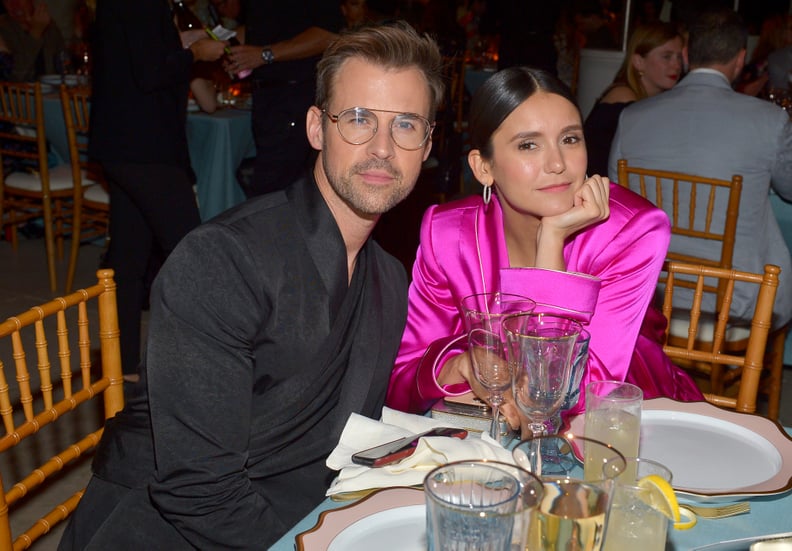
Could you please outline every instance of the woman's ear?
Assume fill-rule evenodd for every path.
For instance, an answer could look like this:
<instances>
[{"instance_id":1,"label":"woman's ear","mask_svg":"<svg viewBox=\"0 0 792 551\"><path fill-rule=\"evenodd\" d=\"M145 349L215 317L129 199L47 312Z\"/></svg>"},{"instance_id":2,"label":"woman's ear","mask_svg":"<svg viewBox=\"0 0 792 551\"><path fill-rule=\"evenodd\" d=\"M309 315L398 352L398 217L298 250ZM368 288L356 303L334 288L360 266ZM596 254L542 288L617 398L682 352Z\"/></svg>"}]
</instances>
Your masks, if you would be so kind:
<instances>
[{"instance_id":1,"label":"woman's ear","mask_svg":"<svg viewBox=\"0 0 792 551\"><path fill-rule=\"evenodd\" d=\"M311 106L308 111L306 117L306 132L310 145L315 149L319 151L323 150L323 144L324 138L322 121L323 113L317 106Z\"/></svg>"},{"instance_id":2,"label":"woman's ear","mask_svg":"<svg viewBox=\"0 0 792 551\"><path fill-rule=\"evenodd\" d=\"M631 63L632 65L639 74L642 74L645 68L645 60L641 55L636 53L637 54L632 54Z\"/></svg>"},{"instance_id":3,"label":"woman's ear","mask_svg":"<svg viewBox=\"0 0 792 551\"><path fill-rule=\"evenodd\" d=\"M484 186L493 185L494 181L491 171L491 163L482 156L480 150L476 149L472 149L468 155L468 163L476 180Z\"/></svg>"}]
</instances>

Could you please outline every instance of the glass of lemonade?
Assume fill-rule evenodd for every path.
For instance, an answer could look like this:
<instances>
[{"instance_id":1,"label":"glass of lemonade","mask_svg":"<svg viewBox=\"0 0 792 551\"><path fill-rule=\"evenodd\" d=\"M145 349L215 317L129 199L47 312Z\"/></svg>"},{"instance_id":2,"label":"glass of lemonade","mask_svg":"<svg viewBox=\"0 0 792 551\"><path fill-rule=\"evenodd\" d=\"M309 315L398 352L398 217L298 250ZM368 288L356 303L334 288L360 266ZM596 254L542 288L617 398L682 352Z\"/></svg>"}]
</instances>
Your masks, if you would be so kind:
<instances>
[{"instance_id":1,"label":"glass of lemonade","mask_svg":"<svg viewBox=\"0 0 792 551\"><path fill-rule=\"evenodd\" d=\"M641 407L643 394L640 388L632 384L619 381L593 381L586 386L586 408L584 432L585 436L612 445L626 457L637 457L639 453ZM586 457L586 478L599 476L598 472L603 459L593 454ZM631 472L629 477L634 479L635 473ZM628 466L628 474L631 466Z\"/></svg>"},{"instance_id":2,"label":"glass of lemonade","mask_svg":"<svg viewBox=\"0 0 792 551\"><path fill-rule=\"evenodd\" d=\"M617 478L609 514L606 536L603 551L629 551L639 549L643 551L665 551L667 530L669 521L665 514L648 503L647 490L638 486L637 481L649 475L658 475L670 484L672 477L671 471L663 465L646 458L626 458L628 470ZM629 472L636 473L630 477Z\"/></svg>"}]
</instances>

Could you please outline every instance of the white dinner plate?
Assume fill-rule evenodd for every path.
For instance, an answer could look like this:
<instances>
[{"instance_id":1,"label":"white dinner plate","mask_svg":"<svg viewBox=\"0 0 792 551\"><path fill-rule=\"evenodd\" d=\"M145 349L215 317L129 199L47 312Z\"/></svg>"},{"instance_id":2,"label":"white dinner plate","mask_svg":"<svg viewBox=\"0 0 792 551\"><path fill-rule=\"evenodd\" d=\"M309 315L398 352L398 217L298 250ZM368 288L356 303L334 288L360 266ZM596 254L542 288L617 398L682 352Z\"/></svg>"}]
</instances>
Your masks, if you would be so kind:
<instances>
[{"instance_id":1,"label":"white dinner plate","mask_svg":"<svg viewBox=\"0 0 792 551\"><path fill-rule=\"evenodd\" d=\"M322 512L316 525L309 530L298 535L296 539L297 551L369 551L373 549L377 551L424 551L426 547L426 527L424 494L422 489L399 487L379 490L348 506Z\"/></svg>"},{"instance_id":2,"label":"white dinner plate","mask_svg":"<svg viewBox=\"0 0 792 551\"><path fill-rule=\"evenodd\" d=\"M372 514L355 522L343 530L333 539L326 551L367 551L376 550L422 551L426 549L426 507L422 504L395 508Z\"/></svg>"},{"instance_id":3,"label":"white dinner plate","mask_svg":"<svg viewBox=\"0 0 792 551\"><path fill-rule=\"evenodd\" d=\"M739 413L718 408L706 402L680 402L665 398L645 400L642 413L640 455L666 465L673 473L673 485L679 496L696 501L722 501L745 497L783 493L792 488L792 440L777 423L758 415ZM570 426L572 433L584 433L584 415L572 419Z\"/></svg>"},{"instance_id":4,"label":"white dinner plate","mask_svg":"<svg viewBox=\"0 0 792 551\"><path fill-rule=\"evenodd\" d=\"M58 74L49 74L47 75L42 75L39 79L41 83L50 85L55 87L59 87L62 82L69 86L76 86L79 82L78 75L73 75L71 74L67 75L63 78Z\"/></svg>"}]
</instances>

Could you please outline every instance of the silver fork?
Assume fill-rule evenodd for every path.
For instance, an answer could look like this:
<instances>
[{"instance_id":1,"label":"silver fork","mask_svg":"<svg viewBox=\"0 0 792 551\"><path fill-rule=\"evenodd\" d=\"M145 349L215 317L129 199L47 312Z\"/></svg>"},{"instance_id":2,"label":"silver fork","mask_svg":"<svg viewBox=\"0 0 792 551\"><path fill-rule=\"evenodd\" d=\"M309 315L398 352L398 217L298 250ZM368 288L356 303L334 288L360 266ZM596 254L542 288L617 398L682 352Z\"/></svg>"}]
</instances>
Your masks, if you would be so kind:
<instances>
[{"instance_id":1,"label":"silver fork","mask_svg":"<svg viewBox=\"0 0 792 551\"><path fill-rule=\"evenodd\" d=\"M700 506L688 504L680 504L680 508L685 508L691 511L698 517L710 519L717 519L729 517L750 512L750 502L738 502L732 504L717 506Z\"/></svg>"}]
</instances>

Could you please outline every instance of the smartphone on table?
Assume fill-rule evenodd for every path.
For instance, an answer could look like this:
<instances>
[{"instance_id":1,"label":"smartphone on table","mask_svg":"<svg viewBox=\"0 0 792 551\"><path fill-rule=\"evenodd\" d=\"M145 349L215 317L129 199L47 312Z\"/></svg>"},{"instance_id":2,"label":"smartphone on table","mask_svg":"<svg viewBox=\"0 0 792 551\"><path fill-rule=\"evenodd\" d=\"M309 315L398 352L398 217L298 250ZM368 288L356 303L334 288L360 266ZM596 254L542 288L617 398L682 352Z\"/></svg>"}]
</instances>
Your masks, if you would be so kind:
<instances>
[{"instance_id":1,"label":"smartphone on table","mask_svg":"<svg viewBox=\"0 0 792 551\"><path fill-rule=\"evenodd\" d=\"M352 455L352 461L357 464L372 467L380 467L394 463L411 455L417 446L418 442L421 437L439 436L448 436L463 439L468 435L467 430L457 428L441 427L422 433L406 437L364 450L356 453Z\"/></svg>"}]
</instances>

